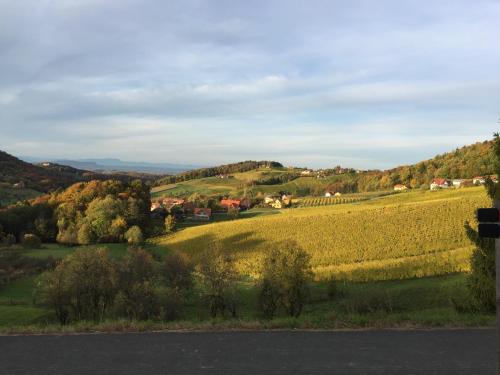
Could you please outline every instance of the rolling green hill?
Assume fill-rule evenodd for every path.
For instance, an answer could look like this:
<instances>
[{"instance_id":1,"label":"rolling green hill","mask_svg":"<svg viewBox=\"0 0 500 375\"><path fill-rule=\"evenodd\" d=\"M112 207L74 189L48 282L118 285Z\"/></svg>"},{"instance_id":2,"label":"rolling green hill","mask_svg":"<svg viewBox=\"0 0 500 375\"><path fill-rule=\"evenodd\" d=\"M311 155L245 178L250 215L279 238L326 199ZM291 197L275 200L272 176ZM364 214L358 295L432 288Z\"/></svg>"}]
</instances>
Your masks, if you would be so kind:
<instances>
[{"instance_id":1,"label":"rolling green hill","mask_svg":"<svg viewBox=\"0 0 500 375\"><path fill-rule=\"evenodd\" d=\"M373 280L396 279L437 275L468 270L472 246L465 234L463 227L465 220L473 221L475 209L489 203L484 190L480 187L437 192L421 191L393 195L358 203L284 210L278 215L256 217L243 220L216 223L184 229L174 234L156 239L155 243L171 249L197 254L215 243L236 254L239 270L245 274L256 276L258 272L258 265L264 253L286 240L294 241L311 255L311 260L316 277L321 279L330 277L355 280Z\"/></svg>"}]
</instances>

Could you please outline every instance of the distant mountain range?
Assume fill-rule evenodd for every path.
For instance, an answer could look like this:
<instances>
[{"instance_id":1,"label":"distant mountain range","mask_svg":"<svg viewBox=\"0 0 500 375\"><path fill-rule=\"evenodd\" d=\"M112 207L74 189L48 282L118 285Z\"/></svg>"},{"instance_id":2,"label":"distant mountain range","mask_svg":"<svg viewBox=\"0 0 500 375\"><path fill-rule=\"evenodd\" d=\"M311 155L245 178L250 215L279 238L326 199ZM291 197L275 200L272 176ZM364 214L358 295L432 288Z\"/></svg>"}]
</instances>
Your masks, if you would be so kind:
<instances>
[{"instance_id":1,"label":"distant mountain range","mask_svg":"<svg viewBox=\"0 0 500 375\"><path fill-rule=\"evenodd\" d=\"M197 168L200 166L174 164L168 163L153 163L143 162L123 161L119 159L111 158L104 158L100 159L96 158L71 160L69 159L44 159L33 157L21 157L22 160L33 163L49 162L85 170L104 173L111 172L132 172L158 174L176 174Z\"/></svg>"}]
</instances>

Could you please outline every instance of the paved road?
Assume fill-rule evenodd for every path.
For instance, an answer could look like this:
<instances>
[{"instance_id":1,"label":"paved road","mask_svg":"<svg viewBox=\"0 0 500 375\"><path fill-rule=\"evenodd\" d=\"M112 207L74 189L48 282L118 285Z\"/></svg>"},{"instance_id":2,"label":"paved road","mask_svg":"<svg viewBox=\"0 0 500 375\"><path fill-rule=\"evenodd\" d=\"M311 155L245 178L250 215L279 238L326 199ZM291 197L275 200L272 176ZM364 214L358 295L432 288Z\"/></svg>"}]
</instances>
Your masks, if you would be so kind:
<instances>
[{"instance_id":1,"label":"paved road","mask_svg":"<svg viewBox=\"0 0 500 375\"><path fill-rule=\"evenodd\" d=\"M5 375L24 374L144 374L148 375L159 374L215 374L220 375L259 374L267 375L274 374L296 375L301 374L426 374L475 374L494 374L495 352L495 332L491 330L427 330L405 331L378 330L374 331L353 331L319 332L295 331L152 333L106 334L23 336L0 336L0 373Z\"/></svg>"}]
</instances>

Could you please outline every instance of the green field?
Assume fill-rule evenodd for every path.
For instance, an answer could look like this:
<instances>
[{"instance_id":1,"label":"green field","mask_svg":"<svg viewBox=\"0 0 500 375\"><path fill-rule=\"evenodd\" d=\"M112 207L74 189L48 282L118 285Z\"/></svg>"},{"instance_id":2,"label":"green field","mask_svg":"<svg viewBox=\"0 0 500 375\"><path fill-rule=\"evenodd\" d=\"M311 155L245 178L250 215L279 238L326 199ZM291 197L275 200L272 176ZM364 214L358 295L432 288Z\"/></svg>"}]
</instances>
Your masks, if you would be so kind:
<instances>
[{"instance_id":1,"label":"green field","mask_svg":"<svg viewBox=\"0 0 500 375\"><path fill-rule=\"evenodd\" d=\"M428 276L467 271L469 267L468 259L473 248L465 234L463 227L465 220L473 221L476 208L489 203L483 188L431 192L423 191L392 195L368 201L347 204L284 210L278 215L251 218L244 220L216 223L184 229L172 235L157 239L153 242L171 249L197 254L216 241L236 255L239 269L244 274L257 276L262 255L285 240L293 240L310 254L313 267L318 279L331 277L354 280L381 280Z\"/></svg>"}]
</instances>

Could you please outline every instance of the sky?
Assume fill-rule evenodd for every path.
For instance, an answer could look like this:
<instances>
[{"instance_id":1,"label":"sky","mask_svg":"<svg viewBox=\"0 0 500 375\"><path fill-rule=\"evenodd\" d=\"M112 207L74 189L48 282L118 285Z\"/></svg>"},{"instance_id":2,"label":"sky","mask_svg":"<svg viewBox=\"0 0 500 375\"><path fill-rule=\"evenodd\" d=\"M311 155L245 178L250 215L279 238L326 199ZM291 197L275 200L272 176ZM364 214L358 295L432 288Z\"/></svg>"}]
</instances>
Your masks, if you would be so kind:
<instances>
[{"instance_id":1,"label":"sky","mask_svg":"<svg viewBox=\"0 0 500 375\"><path fill-rule=\"evenodd\" d=\"M405 0L295 1L173 0L0 0L0 149L16 155L53 159L118 158L123 160L208 165L247 160L277 160L286 165L320 167L388 168L419 161L473 142L489 139L500 126L500 0L409 1Z\"/></svg>"}]
</instances>

